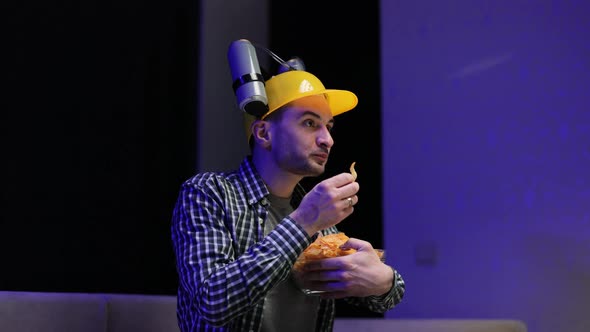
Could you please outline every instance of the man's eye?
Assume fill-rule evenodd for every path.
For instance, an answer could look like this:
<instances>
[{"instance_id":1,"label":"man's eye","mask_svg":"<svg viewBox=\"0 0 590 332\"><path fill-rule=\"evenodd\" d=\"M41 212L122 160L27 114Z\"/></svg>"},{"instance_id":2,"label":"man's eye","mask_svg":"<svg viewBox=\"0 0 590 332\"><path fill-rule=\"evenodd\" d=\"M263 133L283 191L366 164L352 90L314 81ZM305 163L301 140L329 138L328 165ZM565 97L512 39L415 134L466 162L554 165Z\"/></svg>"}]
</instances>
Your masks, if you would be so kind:
<instances>
[{"instance_id":1,"label":"man's eye","mask_svg":"<svg viewBox=\"0 0 590 332\"><path fill-rule=\"evenodd\" d=\"M315 126L315 122L312 120L306 120L304 123L305 126L308 127L313 127Z\"/></svg>"}]
</instances>

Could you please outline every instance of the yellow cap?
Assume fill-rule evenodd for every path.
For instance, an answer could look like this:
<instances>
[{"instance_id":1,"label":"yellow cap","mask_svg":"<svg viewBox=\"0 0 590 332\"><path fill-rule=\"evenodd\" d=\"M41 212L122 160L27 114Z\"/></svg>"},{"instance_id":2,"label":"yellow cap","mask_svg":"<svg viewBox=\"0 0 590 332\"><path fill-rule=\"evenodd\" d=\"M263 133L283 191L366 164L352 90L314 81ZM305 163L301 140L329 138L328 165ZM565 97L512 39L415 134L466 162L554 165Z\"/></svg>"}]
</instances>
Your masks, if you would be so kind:
<instances>
[{"instance_id":1,"label":"yellow cap","mask_svg":"<svg viewBox=\"0 0 590 332\"><path fill-rule=\"evenodd\" d=\"M358 102L358 98L354 93L344 90L326 89L320 80L315 76L309 72L298 70L291 70L274 76L265 82L265 88L268 101L269 111L261 117L263 119L279 108L295 100L308 96L321 94L325 95L333 116L346 112L357 106ZM256 118L248 113L244 113L244 123L248 140L251 135L250 127Z\"/></svg>"}]
</instances>

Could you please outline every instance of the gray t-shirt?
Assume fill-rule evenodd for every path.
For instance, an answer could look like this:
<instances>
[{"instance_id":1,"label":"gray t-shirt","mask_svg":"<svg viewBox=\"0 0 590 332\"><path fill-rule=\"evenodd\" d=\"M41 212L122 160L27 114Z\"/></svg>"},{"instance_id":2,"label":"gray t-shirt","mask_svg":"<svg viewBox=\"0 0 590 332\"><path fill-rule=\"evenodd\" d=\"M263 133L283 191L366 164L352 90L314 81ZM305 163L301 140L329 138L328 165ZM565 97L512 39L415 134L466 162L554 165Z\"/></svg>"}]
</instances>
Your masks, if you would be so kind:
<instances>
[{"instance_id":1,"label":"gray t-shirt","mask_svg":"<svg viewBox=\"0 0 590 332\"><path fill-rule=\"evenodd\" d=\"M298 287L290 273L289 277L279 284L268 293L265 299L262 328L262 332L296 332L315 331L319 301L319 297L305 295ZM290 198L281 198L270 194L269 198L270 204L269 215L264 232L265 236L274 229L279 222L286 216L294 210L290 203Z\"/></svg>"}]
</instances>

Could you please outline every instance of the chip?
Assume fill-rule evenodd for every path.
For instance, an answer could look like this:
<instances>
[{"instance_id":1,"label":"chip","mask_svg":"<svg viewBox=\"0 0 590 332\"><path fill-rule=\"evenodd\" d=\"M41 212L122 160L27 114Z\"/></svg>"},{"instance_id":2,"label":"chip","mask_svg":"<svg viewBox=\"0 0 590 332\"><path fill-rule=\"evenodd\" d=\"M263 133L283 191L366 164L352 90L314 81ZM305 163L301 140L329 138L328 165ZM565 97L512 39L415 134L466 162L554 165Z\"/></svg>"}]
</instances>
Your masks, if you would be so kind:
<instances>
[{"instance_id":1,"label":"chip","mask_svg":"<svg viewBox=\"0 0 590 332\"><path fill-rule=\"evenodd\" d=\"M350 172L354 178L355 182L357 178L357 172L356 172L354 167L355 167L356 162L353 162L350 167Z\"/></svg>"}]
</instances>

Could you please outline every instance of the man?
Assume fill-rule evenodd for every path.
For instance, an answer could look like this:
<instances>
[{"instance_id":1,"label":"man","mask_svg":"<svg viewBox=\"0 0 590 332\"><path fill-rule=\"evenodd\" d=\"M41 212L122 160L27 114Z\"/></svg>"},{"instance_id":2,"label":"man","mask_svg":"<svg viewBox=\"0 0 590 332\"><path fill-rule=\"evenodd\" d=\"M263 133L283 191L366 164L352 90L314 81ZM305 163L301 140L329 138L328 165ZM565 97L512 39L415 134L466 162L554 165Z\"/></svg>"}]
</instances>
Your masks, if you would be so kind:
<instances>
[{"instance_id":1,"label":"man","mask_svg":"<svg viewBox=\"0 0 590 332\"><path fill-rule=\"evenodd\" d=\"M244 159L237 171L223 173L205 172L194 176L183 184L173 213L172 234L179 276L178 303L177 314L182 332L195 331L332 331L335 299L343 298L351 303L363 305L376 312L385 312L401 301L405 290L404 282L398 272L380 261L370 243L351 237L345 246L358 250L354 254L324 260L308 264L300 282L324 293L318 296L305 296L293 278L292 268L299 255L319 236L338 232L335 226L351 214L358 199L359 185L350 173L342 173L322 181L306 194L299 182L305 177L318 176L323 173L334 141L330 133L334 123L334 117L357 106L357 97L352 92L341 90L327 90L318 78L307 71L286 71L269 79L266 83L269 111L259 119L249 118L246 126L252 149L251 154Z\"/></svg>"}]
</instances>

